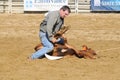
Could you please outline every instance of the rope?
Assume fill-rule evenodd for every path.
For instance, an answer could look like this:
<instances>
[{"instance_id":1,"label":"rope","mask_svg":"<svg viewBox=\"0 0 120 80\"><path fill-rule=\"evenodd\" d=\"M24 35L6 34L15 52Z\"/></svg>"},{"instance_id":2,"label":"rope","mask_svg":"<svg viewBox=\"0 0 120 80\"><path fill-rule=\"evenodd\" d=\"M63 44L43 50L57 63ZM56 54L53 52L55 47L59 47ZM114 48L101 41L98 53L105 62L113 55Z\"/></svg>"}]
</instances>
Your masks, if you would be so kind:
<instances>
[{"instance_id":1,"label":"rope","mask_svg":"<svg viewBox=\"0 0 120 80\"><path fill-rule=\"evenodd\" d=\"M111 48L109 49L96 51L96 53L101 52L113 50L120 49L120 47L116 47L118 48Z\"/></svg>"}]
</instances>

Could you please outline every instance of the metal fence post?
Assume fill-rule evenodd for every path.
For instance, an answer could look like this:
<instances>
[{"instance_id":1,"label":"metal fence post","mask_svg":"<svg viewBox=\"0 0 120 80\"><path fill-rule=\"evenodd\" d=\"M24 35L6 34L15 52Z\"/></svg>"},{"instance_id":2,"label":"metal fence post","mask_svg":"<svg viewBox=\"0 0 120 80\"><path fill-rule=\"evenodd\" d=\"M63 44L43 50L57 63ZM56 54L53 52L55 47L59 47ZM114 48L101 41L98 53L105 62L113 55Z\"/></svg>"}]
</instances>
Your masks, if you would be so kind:
<instances>
[{"instance_id":1,"label":"metal fence post","mask_svg":"<svg viewBox=\"0 0 120 80\"><path fill-rule=\"evenodd\" d=\"M78 0L75 0L76 12L77 14L78 12Z\"/></svg>"},{"instance_id":2,"label":"metal fence post","mask_svg":"<svg viewBox=\"0 0 120 80\"><path fill-rule=\"evenodd\" d=\"M8 13L12 13L12 0L8 0L8 5L9 3L8 8L9 6Z\"/></svg>"}]
</instances>

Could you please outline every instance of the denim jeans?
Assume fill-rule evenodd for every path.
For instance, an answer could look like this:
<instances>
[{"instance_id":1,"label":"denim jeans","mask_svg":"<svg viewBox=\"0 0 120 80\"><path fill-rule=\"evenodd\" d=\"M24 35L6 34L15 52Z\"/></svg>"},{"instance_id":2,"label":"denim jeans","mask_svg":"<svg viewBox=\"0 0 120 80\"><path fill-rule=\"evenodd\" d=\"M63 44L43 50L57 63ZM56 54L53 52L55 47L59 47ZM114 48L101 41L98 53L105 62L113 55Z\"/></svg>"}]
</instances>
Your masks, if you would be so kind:
<instances>
[{"instance_id":1,"label":"denim jeans","mask_svg":"<svg viewBox=\"0 0 120 80\"><path fill-rule=\"evenodd\" d=\"M54 48L53 44L50 42L46 33L40 31L39 35L40 37L41 43L43 44L43 48L37 51L31 55L32 60L33 59L42 58L43 57L45 53L47 53L51 52Z\"/></svg>"}]
</instances>

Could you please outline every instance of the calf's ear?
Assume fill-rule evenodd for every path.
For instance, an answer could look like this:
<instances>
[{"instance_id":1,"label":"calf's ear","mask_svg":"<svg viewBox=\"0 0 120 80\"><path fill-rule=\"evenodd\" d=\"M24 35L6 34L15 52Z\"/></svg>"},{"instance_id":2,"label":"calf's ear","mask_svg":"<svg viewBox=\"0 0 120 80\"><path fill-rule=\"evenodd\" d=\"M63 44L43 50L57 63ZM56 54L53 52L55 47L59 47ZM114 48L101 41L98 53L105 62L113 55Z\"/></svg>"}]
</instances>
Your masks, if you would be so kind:
<instances>
[{"instance_id":1,"label":"calf's ear","mask_svg":"<svg viewBox=\"0 0 120 80\"><path fill-rule=\"evenodd\" d=\"M85 45L83 45L82 48L82 50L87 50L89 48Z\"/></svg>"}]
</instances>

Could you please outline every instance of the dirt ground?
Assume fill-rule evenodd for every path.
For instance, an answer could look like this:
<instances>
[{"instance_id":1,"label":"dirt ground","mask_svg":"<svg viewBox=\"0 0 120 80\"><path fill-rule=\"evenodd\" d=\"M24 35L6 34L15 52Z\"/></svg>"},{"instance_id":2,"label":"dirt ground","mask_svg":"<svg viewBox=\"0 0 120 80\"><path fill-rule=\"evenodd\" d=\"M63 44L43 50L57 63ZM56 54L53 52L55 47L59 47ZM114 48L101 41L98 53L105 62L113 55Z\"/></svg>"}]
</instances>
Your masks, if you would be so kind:
<instances>
[{"instance_id":1,"label":"dirt ground","mask_svg":"<svg viewBox=\"0 0 120 80\"><path fill-rule=\"evenodd\" d=\"M65 34L68 39L69 44L73 45L74 46L79 50L84 43L96 51L99 57L98 58L94 60L86 59L80 59L76 57L72 56L67 56L62 59L52 61L45 58L43 59L39 59L32 61L30 61L26 58L29 56L34 52L34 46L40 42L38 34L39 30L39 25L40 23L43 19L44 15L42 14L0 14L0 80L120 80L120 27L120 14L114 13L89 13L83 14L85 13L81 13L77 14L72 14L65 19L65 24L67 25L71 25L71 27L69 31Z\"/></svg>"}]
</instances>

